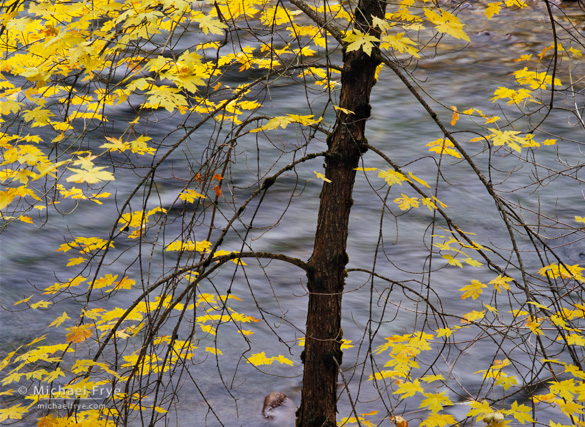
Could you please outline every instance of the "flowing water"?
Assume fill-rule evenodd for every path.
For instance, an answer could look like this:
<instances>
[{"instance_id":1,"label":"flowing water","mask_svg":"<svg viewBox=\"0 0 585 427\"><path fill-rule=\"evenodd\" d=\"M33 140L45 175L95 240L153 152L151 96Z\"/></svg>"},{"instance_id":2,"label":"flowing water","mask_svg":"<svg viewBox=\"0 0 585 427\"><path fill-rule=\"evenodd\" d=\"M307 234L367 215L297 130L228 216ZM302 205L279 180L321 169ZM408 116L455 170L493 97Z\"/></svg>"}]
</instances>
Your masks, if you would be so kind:
<instances>
[{"instance_id":1,"label":"flowing water","mask_svg":"<svg viewBox=\"0 0 585 427\"><path fill-rule=\"evenodd\" d=\"M283 354L293 360L294 366L252 366L240 357L247 347L241 336L226 328L217 343L224 356L200 358L191 371L200 393L187 382L176 408L177 425L221 425L207 408L211 407L225 426L292 425L294 407L287 408L274 420L265 420L260 412L265 394L277 389L299 404L302 367L299 357L302 348L294 344L304 329L307 301L304 274L288 265L271 262L269 278L250 262L244 279L237 273L232 292L243 300L233 305L237 311L260 317L257 307L263 307L265 321L252 326L252 353L265 351L268 356ZM0 310L1 344L7 352L43 333L55 334L44 327L60 312L77 313L82 301L66 300L50 311L23 311L11 304L32 294L35 286L42 288L72 276L64 267L66 257L54 249L67 239L62 230L70 229L73 236L96 236L111 228L118 212L112 197L99 210L90 202L82 203L71 216L52 216L45 226L34 229L25 224L13 224L1 235L0 300L9 311ZM525 20L513 24L513 31L488 23L482 17L483 9L470 3L466 11L473 25L471 46L461 52L454 43L450 53L422 60L414 74L432 97L462 110L473 108L502 115L489 100L497 87L512 85L510 73L519 67L509 59L531 52L531 47L548 35L544 10L536 5L525 12ZM363 174L358 174L350 227L348 267L371 266L375 256L374 247L381 233L387 253L378 255L377 272L394 280L409 280L425 266L430 235L441 231L428 229L432 214L425 207L401 216L397 209L380 220L383 204ZM408 170L428 181L435 179L435 159L424 145L443 136L423 109L392 73L383 72L372 94L372 116L367 125L367 140ZM311 253L322 181L314 179L314 170L322 172L322 159L314 159L278 181L266 195L254 225L272 224L281 216L280 225L269 231L261 230L251 235L254 249L279 252L306 260ZM467 164L453 162L442 167L443 177L450 185L442 185L438 197L451 208L448 212L462 229L478 233L476 241L508 248L505 229L492 201ZM530 186L508 196L526 207L550 206L550 214L569 220L584 212L581 190L557 178L538 197ZM433 272L431 285L445 312L461 314L477 307L471 302L460 300L459 288L468 283L468 277L491 280L493 273L452 267ZM369 316L370 286L365 275L353 273L348 280L344 300L343 337L359 343ZM454 376L473 393L479 386L478 377L470 374L489 365L495 355L488 345L480 343L459 360ZM271 114L307 114L304 87L287 86L272 89ZM256 160L254 138L245 137L237 145L238 158L231 167L237 185L244 187ZM379 337L412 332L416 323L414 312L394 318L395 311L389 310L380 328ZM557 112L546 121L545 130L571 140L581 140L583 133L569 124L567 114ZM581 155L574 144L539 148L539 161L552 166L558 157L571 161ZM116 181L107 189L122 201L134 187L139 174L121 169L116 172ZM178 151L163 165L159 176L190 177L183 165L184 155ZM157 195L164 204L175 198L183 183L162 179L156 182ZM482 170L488 169L481 144L466 143L475 136L468 133L460 137ZM365 412L379 408L374 388L363 387L358 397ZM514 189L530 182L530 169L525 167L499 187ZM191 155L198 159L206 146L205 128L186 144ZM363 361L367 349L357 346L344 351L344 368ZM155 141L176 130L168 119L148 131ZM223 293L236 265L230 266L212 280ZM136 293L130 292L101 303L107 308L126 305ZM103 267L102 273L119 274L118 266L134 256L130 251L112 265ZM364 166L386 168L383 161L371 152L365 155ZM566 255L581 262L583 244L576 243L565 250ZM498 167L510 171L518 161L512 156L499 156ZM237 251L241 244L235 235L228 235L223 247ZM409 304L405 294L397 289L390 299L395 305ZM384 197L384 189L375 175L368 175L374 188ZM340 401L340 416L350 415L346 396ZM125 114L122 110L112 126L123 129ZM538 268L537 258L526 255L527 268ZM281 133L281 138L296 141L295 127L289 126L290 135ZM462 417L468 409L455 406L450 413ZM323 151L326 147L324 143L314 142L310 151ZM450 122L450 111L438 110L443 121ZM267 143L261 142L263 157L273 148ZM289 200L292 185L298 185L292 204ZM132 266L124 274L134 277L139 273ZM213 346L213 339L206 339L198 347ZM400 190L392 189L389 200L399 197ZM254 205L247 208L244 218L251 218ZM383 285L373 291L385 296ZM469 123L456 126L455 130L469 128ZM357 393L357 383L351 385L352 393ZM366 366L366 377L372 371ZM173 225L166 231L172 235Z\"/></svg>"}]
</instances>

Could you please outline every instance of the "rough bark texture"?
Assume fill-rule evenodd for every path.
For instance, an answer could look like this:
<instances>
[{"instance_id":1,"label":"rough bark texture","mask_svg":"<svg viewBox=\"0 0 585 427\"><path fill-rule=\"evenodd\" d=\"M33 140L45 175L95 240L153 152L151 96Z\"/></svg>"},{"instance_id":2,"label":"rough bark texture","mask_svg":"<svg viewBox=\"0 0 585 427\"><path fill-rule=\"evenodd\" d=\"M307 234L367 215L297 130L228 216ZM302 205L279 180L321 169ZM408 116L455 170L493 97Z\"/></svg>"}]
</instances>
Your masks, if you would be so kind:
<instances>
[{"instance_id":1,"label":"rough bark texture","mask_svg":"<svg viewBox=\"0 0 585 427\"><path fill-rule=\"evenodd\" d=\"M352 196L355 176L360 157L365 151L365 123L371 112L369 101L372 88L375 82L375 69L380 62L376 48L369 57L361 50L344 53L341 85L340 106L354 112L354 114L339 113L333 133L328 138L328 155L326 159L325 176L333 182L323 184L314 249L308 273L309 306L307 319L305 349L303 355L304 369L301 405L298 412L297 425L303 427L336 427L336 415L338 368L342 361L341 341L342 337L341 320L341 303L346 273L345 269L348 259L346 248L350 210L353 203ZM355 28L379 37L375 29L370 28L372 15L384 19L385 2L376 0L360 0L355 12Z\"/></svg>"}]
</instances>

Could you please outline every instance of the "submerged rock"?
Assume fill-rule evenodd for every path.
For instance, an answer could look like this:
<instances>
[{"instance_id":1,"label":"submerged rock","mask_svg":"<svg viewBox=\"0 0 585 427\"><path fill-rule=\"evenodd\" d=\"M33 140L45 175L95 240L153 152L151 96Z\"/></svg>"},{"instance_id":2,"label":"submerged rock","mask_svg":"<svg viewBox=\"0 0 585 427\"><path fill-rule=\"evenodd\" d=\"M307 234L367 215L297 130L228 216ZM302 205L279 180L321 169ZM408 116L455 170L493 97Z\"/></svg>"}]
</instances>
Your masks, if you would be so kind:
<instances>
[{"instance_id":1,"label":"submerged rock","mask_svg":"<svg viewBox=\"0 0 585 427\"><path fill-rule=\"evenodd\" d=\"M282 393L277 391L273 391L265 397L262 411L263 416L268 419L273 419L275 415L279 412L278 409L282 407L287 405L291 401L286 395Z\"/></svg>"}]
</instances>

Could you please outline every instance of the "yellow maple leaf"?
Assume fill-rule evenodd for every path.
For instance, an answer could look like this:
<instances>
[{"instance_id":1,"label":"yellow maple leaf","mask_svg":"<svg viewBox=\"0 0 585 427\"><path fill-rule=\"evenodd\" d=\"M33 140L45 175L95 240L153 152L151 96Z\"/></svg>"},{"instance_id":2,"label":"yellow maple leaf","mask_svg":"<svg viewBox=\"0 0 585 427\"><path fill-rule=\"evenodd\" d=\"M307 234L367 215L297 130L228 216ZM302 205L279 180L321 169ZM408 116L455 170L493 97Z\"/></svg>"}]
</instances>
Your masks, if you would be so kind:
<instances>
[{"instance_id":1,"label":"yellow maple leaf","mask_svg":"<svg viewBox=\"0 0 585 427\"><path fill-rule=\"evenodd\" d=\"M251 357L247 358L247 363L253 364L254 366L267 365L271 364L274 360L271 358L267 358L264 351L260 353L254 354Z\"/></svg>"},{"instance_id":2,"label":"yellow maple leaf","mask_svg":"<svg viewBox=\"0 0 585 427\"><path fill-rule=\"evenodd\" d=\"M106 148L110 151L118 151L122 152L128 149L129 147L128 145L119 139L111 137L106 137L104 138L110 142L101 145L100 148Z\"/></svg>"},{"instance_id":3,"label":"yellow maple leaf","mask_svg":"<svg viewBox=\"0 0 585 427\"><path fill-rule=\"evenodd\" d=\"M402 197L394 199L394 203L398 204L400 209L403 210L407 210L411 208L415 208L419 207L419 199L415 197L410 198L403 193L400 193Z\"/></svg>"},{"instance_id":4,"label":"yellow maple leaf","mask_svg":"<svg viewBox=\"0 0 585 427\"><path fill-rule=\"evenodd\" d=\"M378 177L385 179L385 180L389 186L393 186L391 185L396 184L402 185L402 181L409 181L409 179L405 177L402 173L396 172L392 170L388 169L387 171L380 170L378 174Z\"/></svg>"},{"instance_id":5,"label":"yellow maple leaf","mask_svg":"<svg viewBox=\"0 0 585 427\"><path fill-rule=\"evenodd\" d=\"M466 299L470 297L474 300L477 299L482 292L482 288L487 288L487 285L482 283L477 280L471 280L471 284L465 286L459 289L460 291L464 292L460 299Z\"/></svg>"},{"instance_id":6,"label":"yellow maple leaf","mask_svg":"<svg viewBox=\"0 0 585 427\"><path fill-rule=\"evenodd\" d=\"M366 33L361 32L360 30L350 30L342 40L348 43L346 50L347 52L356 51L361 48L365 54L370 55L375 42L381 41L376 37Z\"/></svg>"},{"instance_id":7,"label":"yellow maple leaf","mask_svg":"<svg viewBox=\"0 0 585 427\"><path fill-rule=\"evenodd\" d=\"M425 8L425 15L429 21L436 25L437 32L448 34L455 38L464 40L469 42L470 40L466 33L462 29L464 25L460 21L456 16L446 11L439 9L439 13L436 12L428 8Z\"/></svg>"},{"instance_id":8,"label":"yellow maple leaf","mask_svg":"<svg viewBox=\"0 0 585 427\"><path fill-rule=\"evenodd\" d=\"M60 326L64 321L70 319L66 312L62 312L64 313L59 317L54 320L50 325L49 323L49 327L55 326L56 327Z\"/></svg>"},{"instance_id":9,"label":"yellow maple leaf","mask_svg":"<svg viewBox=\"0 0 585 427\"><path fill-rule=\"evenodd\" d=\"M425 397L420 404L419 408L423 408L427 407L431 412L436 413L441 410L442 410L445 405L453 405L448 396L445 396L446 391L441 393L423 393Z\"/></svg>"},{"instance_id":10,"label":"yellow maple leaf","mask_svg":"<svg viewBox=\"0 0 585 427\"><path fill-rule=\"evenodd\" d=\"M485 310L483 311L474 311L464 314L461 323L470 323L476 320L478 320L482 319L485 315Z\"/></svg>"},{"instance_id":11,"label":"yellow maple leaf","mask_svg":"<svg viewBox=\"0 0 585 427\"><path fill-rule=\"evenodd\" d=\"M67 168L71 171L76 173L65 180L68 182L84 183L93 184L98 183L104 181L110 181L115 179L112 173L104 171L105 167L92 167L88 169Z\"/></svg>"},{"instance_id":12,"label":"yellow maple leaf","mask_svg":"<svg viewBox=\"0 0 585 427\"><path fill-rule=\"evenodd\" d=\"M395 394L402 394L401 399L411 396L415 396L416 392L424 393L424 389L422 388L418 379L414 380L416 381L410 382L407 381L401 384L397 390L392 393Z\"/></svg>"},{"instance_id":13,"label":"yellow maple leaf","mask_svg":"<svg viewBox=\"0 0 585 427\"><path fill-rule=\"evenodd\" d=\"M326 182L329 183L333 182L330 179L326 178L324 174L314 171L315 175L316 173L317 178L321 179Z\"/></svg>"},{"instance_id":14,"label":"yellow maple leaf","mask_svg":"<svg viewBox=\"0 0 585 427\"><path fill-rule=\"evenodd\" d=\"M487 4L489 5L488 6L484 12L484 14L488 20L492 18L494 15L498 15L500 13L500 9L503 3L499 2L491 2Z\"/></svg>"},{"instance_id":15,"label":"yellow maple leaf","mask_svg":"<svg viewBox=\"0 0 585 427\"><path fill-rule=\"evenodd\" d=\"M211 353L215 355L220 355L224 354L220 350L213 347L206 347L205 350L206 351Z\"/></svg>"}]
</instances>

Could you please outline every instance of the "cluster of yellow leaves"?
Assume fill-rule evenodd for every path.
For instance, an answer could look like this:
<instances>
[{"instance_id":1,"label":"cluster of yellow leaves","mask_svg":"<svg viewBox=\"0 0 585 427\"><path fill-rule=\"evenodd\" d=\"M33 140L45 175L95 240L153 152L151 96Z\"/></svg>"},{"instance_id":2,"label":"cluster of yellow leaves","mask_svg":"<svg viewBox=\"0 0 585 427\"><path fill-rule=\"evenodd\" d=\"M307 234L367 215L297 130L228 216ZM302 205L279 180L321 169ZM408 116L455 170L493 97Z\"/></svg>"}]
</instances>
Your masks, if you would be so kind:
<instances>
[{"instance_id":1,"label":"cluster of yellow leaves","mask_svg":"<svg viewBox=\"0 0 585 427\"><path fill-rule=\"evenodd\" d=\"M552 279L558 279L556 278L575 280L582 282L585 282L585 278L582 273L585 269L578 264L570 265L564 264L558 265L556 262L541 268L538 272L541 276L548 277Z\"/></svg>"},{"instance_id":2,"label":"cluster of yellow leaves","mask_svg":"<svg viewBox=\"0 0 585 427\"><path fill-rule=\"evenodd\" d=\"M444 138L440 138L425 145L429 147L429 151L437 153L441 155L446 154L455 158L460 159L461 155L455 148L454 144L450 141Z\"/></svg>"},{"instance_id":3,"label":"cluster of yellow leaves","mask_svg":"<svg viewBox=\"0 0 585 427\"><path fill-rule=\"evenodd\" d=\"M148 146L147 142L152 138L145 136L141 135L135 140L123 142L122 140L116 138L110 137L105 137L105 139L110 142L101 145L100 148L105 148L112 152L123 152L129 150L133 153L141 155L149 154L152 155L157 151L153 148Z\"/></svg>"},{"instance_id":4,"label":"cluster of yellow leaves","mask_svg":"<svg viewBox=\"0 0 585 427\"><path fill-rule=\"evenodd\" d=\"M487 128L491 133L485 136L485 139L490 140L494 146L505 146L519 153L521 152L522 148L537 148L541 146L541 143L535 141L534 140L535 134L527 134L522 137L519 131L515 131L507 130L503 131L498 128ZM542 142L543 145L552 145L556 144L556 140L552 139L547 139ZM479 141L484 139L484 137L479 137L469 141L474 142Z\"/></svg>"},{"instance_id":5,"label":"cluster of yellow leaves","mask_svg":"<svg viewBox=\"0 0 585 427\"><path fill-rule=\"evenodd\" d=\"M490 250L472 240L471 243L464 243L453 235L448 236L442 235L434 235L431 237L444 239L442 243L433 243L433 246L437 248L441 251L449 251L456 255L447 254L443 254L442 257L447 260L449 264L461 268L463 267L462 262L456 258L459 254L464 258L464 262L469 265L475 267L480 267L484 264L470 257L463 249L469 249L477 251L488 251ZM451 230L444 230L447 231Z\"/></svg>"},{"instance_id":6,"label":"cluster of yellow leaves","mask_svg":"<svg viewBox=\"0 0 585 427\"><path fill-rule=\"evenodd\" d=\"M321 122L322 118L317 119L313 119L313 115L302 116L294 114L290 114L286 116L278 116L271 119L264 125L258 128L252 129L250 132L252 133L276 129L280 127L284 129L291 123L298 123L304 126L308 126L315 125Z\"/></svg>"},{"instance_id":7,"label":"cluster of yellow leaves","mask_svg":"<svg viewBox=\"0 0 585 427\"><path fill-rule=\"evenodd\" d=\"M384 170L376 168L356 168L355 170L367 172L368 171L374 171L378 170L378 177L383 178L389 186L397 184L401 186L404 181L412 183L415 182L429 189L431 188L427 182L420 178L409 172L409 178L399 172L390 169ZM418 208L421 204L432 211L437 208L437 204L444 208L448 206L438 200L435 196L431 194L427 197L420 198L418 197L410 197L402 192L400 197L393 200L398 205L401 210L408 210L412 208Z\"/></svg>"},{"instance_id":8,"label":"cluster of yellow leaves","mask_svg":"<svg viewBox=\"0 0 585 427\"><path fill-rule=\"evenodd\" d=\"M247 362L255 366L269 365L276 361L282 364L286 364L292 366L293 362L289 359L281 355L276 356L272 357L267 357L264 351L260 353L257 353L247 358Z\"/></svg>"},{"instance_id":9,"label":"cluster of yellow leaves","mask_svg":"<svg viewBox=\"0 0 585 427\"><path fill-rule=\"evenodd\" d=\"M556 364L564 366L564 370L559 373L571 375L573 378L559 381L557 380L549 382L549 393L541 395L532 396L535 403L543 403L558 408L573 424L576 420L576 425L582 425L583 423L578 421L579 416L584 414L585 390L585 373L577 366L561 361L554 359L546 359L545 362ZM561 423L556 424L551 421L551 427L564 427Z\"/></svg>"},{"instance_id":10,"label":"cluster of yellow leaves","mask_svg":"<svg viewBox=\"0 0 585 427\"><path fill-rule=\"evenodd\" d=\"M488 3L488 5L484 13L488 20L494 16L499 14L502 6L505 6L509 8L523 8L527 6L527 3L522 0L506 0L493 2Z\"/></svg>"},{"instance_id":11,"label":"cluster of yellow leaves","mask_svg":"<svg viewBox=\"0 0 585 427\"><path fill-rule=\"evenodd\" d=\"M159 207L157 207L150 210L145 214L144 211L137 211L123 214L120 218L118 222L121 231L126 231L129 229L134 229L129 233L128 237L132 239L140 237L143 233L147 226L150 217L155 214L160 212L163 213L167 213L166 209Z\"/></svg>"},{"instance_id":12,"label":"cluster of yellow leaves","mask_svg":"<svg viewBox=\"0 0 585 427\"><path fill-rule=\"evenodd\" d=\"M376 427L373 423L365 417L376 415L379 411L370 411L372 412L359 414L357 417L343 417L339 422L338 420L337 425L341 427L350 424L354 424L358 423L365 426L370 427ZM399 427L408 427L408 423L404 426Z\"/></svg>"}]
</instances>

